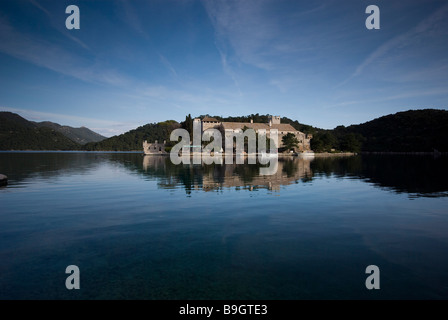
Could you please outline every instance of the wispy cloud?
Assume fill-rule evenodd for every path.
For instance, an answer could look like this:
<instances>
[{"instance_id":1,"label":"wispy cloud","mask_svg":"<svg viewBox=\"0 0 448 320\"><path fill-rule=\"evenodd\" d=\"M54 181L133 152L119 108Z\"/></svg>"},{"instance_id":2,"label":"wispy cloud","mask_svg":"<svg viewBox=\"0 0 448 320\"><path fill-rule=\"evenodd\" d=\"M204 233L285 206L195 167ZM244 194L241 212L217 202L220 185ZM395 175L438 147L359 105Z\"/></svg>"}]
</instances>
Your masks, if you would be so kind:
<instances>
[{"instance_id":1,"label":"wispy cloud","mask_svg":"<svg viewBox=\"0 0 448 320\"><path fill-rule=\"evenodd\" d=\"M67 30L64 26L63 24L59 23L61 21L54 19L54 15L53 15L43 6L38 2L35 0L29 0L32 5L36 7L40 10L46 15L48 20L51 23L52 27L58 31L66 37L70 39L85 49L90 51L90 48L83 41L67 32Z\"/></svg>"},{"instance_id":2,"label":"wispy cloud","mask_svg":"<svg viewBox=\"0 0 448 320\"><path fill-rule=\"evenodd\" d=\"M222 0L210 1L204 0L203 4L210 20L214 26L217 46L228 55L232 50L240 62L268 71L283 70L297 59L299 55L306 51L309 55L312 50L316 50L315 41L326 42L330 37L339 34L338 26L322 30L321 24L310 24L309 21L313 19L324 19L329 17L333 5L340 10L334 0L322 2L316 6L305 2L289 1L284 1L279 4L279 0ZM304 15L308 19L303 19Z\"/></svg>"},{"instance_id":3,"label":"wispy cloud","mask_svg":"<svg viewBox=\"0 0 448 320\"><path fill-rule=\"evenodd\" d=\"M119 15L123 21L138 33L144 37L149 38L142 24L140 17L135 8L132 1L124 0L119 0L117 3L119 10Z\"/></svg>"},{"instance_id":4,"label":"wispy cloud","mask_svg":"<svg viewBox=\"0 0 448 320\"><path fill-rule=\"evenodd\" d=\"M221 65L224 72L233 82L240 96L243 96L243 89L240 81L242 66L244 64L257 68L265 72L270 72L279 68L280 58L282 55L287 54L296 49L295 45L282 41L284 37L277 22L269 14L267 7L272 2L269 0L249 1L227 0L220 0L216 1L203 1L204 6L214 27L215 33L215 45L220 56ZM275 86L281 85L278 82Z\"/></svg>"},{"instance_id":5,"label":"wispy cloud","mask_svg":"<svg viewBox=\"0 0 448 320\"><path fill-rule=\"evenodd\" d=\"M179 79L179 77L176 71L172 65L165 56L164 56L160 54L159 53L159 57L161 62L170 72L175 79Z\"/></svg>"},{"instance_id":6,"label":"wispy cloud","mask_svg":"<svg viewBox=\"0 0 448 320\"><path fill-rule=\"evenodd\" d=\"M218 47L216 48L218 49L220 56L221 60L221 64L225 73L231 78L234 84L237 89L240 96L242 96L242 92L238 81L236 72L233 69L228 63L227 60L227 55Z\"/></svg>"},{"instance_id":7,"label":"wispy cloud","mask_svg":"<svg viewBox=\"0 0 448 320\"><path fill-rule=\"evenodd\" d=\"M334 104L325 105L324 109L340 107L344 107L352 105L357 105L362 106L369 103L383 102L388 101L405 99L417 97L429 96L448 95L448 88L444 87L434 88L422 90L416 90L389 95L379 97L379 98L368 99L354 100L349 100L341 102Z\"/></svg>"},{"instance_id":8,"label":"wispy cloud","mask_svg":"<svg viewBox=\"0 0 448 320\"><path fill-rule=\"evenodd\" d=\"M197 107L206 107L230 104L232 96L227 93L220 93L216 91L209 91L204 88L196 94L197 89L182 90L169 88L165 86L147 86L138 90L137 92L140 98L148 97L154 99L161 101L168 101L172 104L181 105L185 105Z\"/></svg>"},{"instance_id":9,"label":"wispy cloud","mask_svg":"<svg viewBox=\"0 0 448 320\"><path fill-rule=\"evenodd\" d=\"M129 83L128 78L112 70L102 68L98 62L93 63L71 53L62 47L20 32L15 29L6 21L0 17L0 51L11 56L51 70L61 74L76 78L83 81L120 86Z\"/></svg>"},{"instance_id":10,"label":"wispy cloud","mask_svg":"<svg viewBox=\"0 0 448 320\"><path fill-rule=\"evenodd\" d=\"M306 10L300 11L294 14L294 18L296 19L301 18L301 17L310 15L323 10L329 7L332 2L334 2L334 0L329 0L325 2L324 2L321 4Z\"/></svg>"},{"instance_id":11,"label":"wispy cloud","mask_svg":"<svg viewBox=\"0 0 448 320\"><path fill-rule=\"evenodd\" d=\"M432 33L437 33L437 30L443 28L441 24L447 17L448 13L448 5L446 5L441 8L422 21L415 27L407 32L392 38L381 45L365 59L362 63L358 65L353 73L349 77L336 86L338 87L342 86L363 73L365 69L385 56L395 49L402 51L407 49L410 45L419 43L419 38L431 36Z\"/></svg>"},{"instance_id":12,"label":"wispy cloud","mask_svg":"<svg viewBox=\"0 0 448 320\"><path fill-rule=\"evenodd\" d=\"M43 12L49 17L51 16L50 12L40 4L39 3L38 1L34 0L29 0L30 3L39 9Z\"/></svg>"},{"instance_id":13,"label":"wispy cloud","mask_svg":"<svg viewBox=\"0 0 448 320\"><path fill-rule=\"evenodd\" d=\"M261 69L269 70L273 68L272 62L262 56L270 50L272 42L280 32L278 26L265 13L265 4L269 2L268 0L252 1L244 1L232 0L228 1L220 0L218 1L203 1L204 5L216 31L217 43L218 47L225 46L227 42L232 47L239 59L243 62L257 67Z\"/></svg>"},{"instance_id":14,"label":"wispy cloud","mask_svg":"<svg viewBox=\"0 0 448 320\"><path fill-rule=\"evenodd\" d=\"M340 31L338 25L333 28L323 28L321 24L312 24L313 19L325 19L330 15L333 4L339 10L334 1L325 1L315 5L304 2L294 1L284 1L279 4L277 0L262 0L252 1L228 0L208 1L204 0L203 4L215 31L215 45L220 55L223 70L234 82L240 92L244 90L241 79L246 74L251 74L255 67L261 76L256 79L266 85L273 86L283 93L294 87L310 74L314 76L317 72L311 70L314 63L321 65L329 62L322 59L328 46L333 42L333 38ZM294 78L300 80L295 84L290 80Z\"/></svg>"}]
</instances>

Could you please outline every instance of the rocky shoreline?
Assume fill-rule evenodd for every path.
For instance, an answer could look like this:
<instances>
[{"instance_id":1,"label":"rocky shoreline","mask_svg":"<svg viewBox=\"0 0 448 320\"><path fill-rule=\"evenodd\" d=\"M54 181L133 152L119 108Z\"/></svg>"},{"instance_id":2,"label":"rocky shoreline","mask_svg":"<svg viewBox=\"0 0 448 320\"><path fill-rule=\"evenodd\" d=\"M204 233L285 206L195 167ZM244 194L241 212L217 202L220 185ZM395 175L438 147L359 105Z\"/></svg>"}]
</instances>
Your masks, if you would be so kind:
<instances>
[{"instance_id":1,"label":"rocky shoreline","mask_svg":"<svg viewBox=\"0 0 448 320\"><path fill-rule=\"evenodd\" d=\"M2 186L7 185L8 181L8 177L6 175L0 174L0 186Z\"/></svg>"}]
</instances>

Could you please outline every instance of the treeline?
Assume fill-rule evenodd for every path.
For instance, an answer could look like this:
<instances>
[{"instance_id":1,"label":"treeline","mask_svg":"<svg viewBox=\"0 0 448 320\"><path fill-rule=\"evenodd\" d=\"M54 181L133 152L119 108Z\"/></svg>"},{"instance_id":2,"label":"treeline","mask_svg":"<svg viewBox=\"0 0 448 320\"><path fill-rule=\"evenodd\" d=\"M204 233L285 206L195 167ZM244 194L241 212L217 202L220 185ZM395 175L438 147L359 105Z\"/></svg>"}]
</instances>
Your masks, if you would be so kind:
<instances>
[{"instance_id":1,"label":"treeline","mask_svg":"<svg viewBox=\"0 0 448 320\"><path fill-rule=\"evenodd\" d=\"M359 152L363 151L363 143L366 139L362 135L348 131L344 126L340 126L332 130L327 130L321 129L316 131L313 135L311 142L311 149L316 152Z\"/></svg>"},{"instance_id":2,"label":"treeline","mask_svg":"<svg viewBox=\"0 0 448 320\"><path fill-rule=\"evenodd\" d=\"M423 110L411 110L381 117L365 123L357 125L352 125L347 127L339 126L332 130L319 130L315 133L311 142L311 147L314 151L321 152L329 152L336 150L359 152L432 152L436 150L440 152L448 152L448 141L446 138L448 134L448 111L433 109L425 109Z\"/></svg>"},{"instance_id":3,"label":"treeline","mask_svg":"<svg viewBox=\"0 0 448 320\"><path fill-rule=\"evenodd\" d=\"M365 123L346 127L339 126L331 130L320 129L285 117L281 117L281 122L291 124L296 130L313 135L311 142L311 149L316 152L338 152L342 151L357 152L430 152L436 150L443 152L448 152L448 111L432 109L412 110L381 117ZM156 123L150 123L120 135L97 142L93 142L82 145L75 142L57 131L47 127L40 127L16 114L9 112L0 112L0 150L76 150L99 151L142 151L142 141L154 142L156 139L160 142L166 141L168 148L176 143L169 141L171 130L181 127L192 133L193 120L190 114L185 119L181 124L173 120ZM268 123L269 115L252 114L245 116L226 117L212 116L220 121L229 122L248 122L252 119L256 123Z\"/></svg>"},{"instance_id":4,"label":"treeline","mask_svg":"<svg viewBox=\"0 0 448 320\"><path fill-rule=\"evenodd\" d=\"M168 142L172 130L180 127L179 123L173 120L167 120L167 121L156 123L150 123L120 135L109 138L99 142L85 144L82 149L89 151L142 151L142 143L146 140L151 143L157 140L161 143L165 140Z\"/></svg>"}]
</instances>

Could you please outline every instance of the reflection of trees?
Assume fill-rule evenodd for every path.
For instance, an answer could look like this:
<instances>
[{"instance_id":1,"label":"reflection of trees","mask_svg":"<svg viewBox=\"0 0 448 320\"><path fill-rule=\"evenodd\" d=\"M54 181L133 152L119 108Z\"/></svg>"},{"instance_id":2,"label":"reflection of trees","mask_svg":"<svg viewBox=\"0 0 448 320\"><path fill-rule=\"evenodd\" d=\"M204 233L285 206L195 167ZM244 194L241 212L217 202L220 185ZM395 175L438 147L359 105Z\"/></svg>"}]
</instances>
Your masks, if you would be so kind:
<instances>
[{"instance_id":1,"label":"reflection of trees","mask_svg":"<svg viewBox=\"0 0 448 320\"><path fill-rule=\"evenodd\" d=\"M0 153L0 171L8 176L10 184L14 184L30 178L36 178L49 179L57 176L63 173L74 173L83 174L95 168L104 158L104 154L90 154L69 152L65 153L60 152L56 153L50 152L19 152L15 153Z\"/></svg>"},{"instance_id":2,"label":"reflection of trees","mask_svg":"<svg viewBox=\"0 0 448 320\"><path fill-rule=\"evenodd\" d=\"M224 164L174 165L168 156L143 156L139 154L110 153L21 153L0 153L0 171L8 176L11 185L23 180L35 178L48 179L64 174L89 174L105 163L116 166L123 167L149 180L156 180L160 188L173 189L180 185L189 193L195 189L206 191L227 188L234 188L254 190L259 188L278 189L282 185L286 185L300 181L305 182L312 181L313 176L320 175L342 177L346 176L358 178L381 187L386 187L398 192L405 192L414 194L418 196L440 196L448 194L448 159L445 155L437 158L429 156L393 155L367 155L363 156L316 158L312 161L298 158L279 158L278 171L272 176L259 176L260 164Z\"/></svg>"},{"instance_id":3,"label":"reflection of trees","mask_svg":"<svg viewBox=\"0 0 448 320\"><path fill-rule=\"evenodd\" d=\"M298 169L298 168L295 162L291 160L287 159L289 160L285 160L283 164L283 172L289 177L291 177L295 175Z\"/></svg>"},{"instance_id":4,"label":"reflection of trees","mask_svg":"<svg viewBox=\"0 0 448 320\"><path fill-rule=\"evenodd\" d=\"M370 156L363 159L363 168L362 177L368 179L368 181L382 186L394 188L398 192L405 192L428 196L438 193L448 191L448 174L447 157L442 157L435 159L431 156Z\"/></svg>"},{"instance_id":5,"label":"reflection of trees","mask_svg":"<svg viewBox=\"0 0 448 320\"><path fill-rule=\"evenodd\" d=\"M245 183L249 183L253 181L254 177L258 175L261 165L257 164L253 164L251 165L238 165L234 167L234 174L238 175L242 180Z\"/></svg>"},{"instance_id":6,"label":"reflection of trees","mask_svg":"<svg viewBox=\"0 0 448 320\"><path fill-rule=\"evenodd\" d=\"M143 160L143 174L147 176L152 176L157 177L159 186L163 188L170 189L174 188L180 184L183 185L188 195L194 189L201 185L204 173L208 173L208 174L214 170L215 165L208 166L191 164L192 165L174 165L168 156L145 156Z\"/></svg>"},{"instance_id":7,"label":"reflection of trees","mask_svg":"<svg viewBox=\"0 0 448 320\"><path fill-rule=\"evenodd\" d=\"M403 192L416 194L418 196L441 196L448 191L448 158L444 156L436 158L432 156L414 155L365 155L361 156L349 157L338 158L340 157L317 158L313 161L311 166L314 173L317 174L357 177L381 187L385 187L390 188L397 192Z\"/></svg>"},{"instance_id":8,"label":"reflection of trees","mask_svg":"<svg viewBox=\"0 0 448 320\"><path fill-rule=\"evenodd\" d=\"M341 176L352 175L356 175L361 170L362 166L362 157L355 157L351 156L347 157L339 157L335 156L333 157L329 157L321 158L317 158L313 161L312 166L313 171L317 174L323 174L326 176L336 175Z\"/></svg>"}]
</instances>

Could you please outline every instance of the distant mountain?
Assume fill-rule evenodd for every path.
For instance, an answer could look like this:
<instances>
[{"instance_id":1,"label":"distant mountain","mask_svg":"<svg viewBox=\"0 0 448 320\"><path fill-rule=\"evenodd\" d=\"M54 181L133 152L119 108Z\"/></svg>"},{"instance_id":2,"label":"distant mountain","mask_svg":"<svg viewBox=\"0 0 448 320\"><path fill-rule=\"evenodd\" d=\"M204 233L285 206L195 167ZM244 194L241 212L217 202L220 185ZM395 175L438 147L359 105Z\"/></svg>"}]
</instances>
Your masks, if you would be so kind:
<instances>
[{"instance_id":1,"label":"distant mountain","mask_svg":"<svg viewBox=\"0 0 448 320\"><path fill-rule=\"evenodd\" d=\"M96 143L89 143L83 146L83 149L90 151L142 151L143 149L142 143L145 139L149 142L153 142L157 140L160 142L167 141L167 145L170 145L169 138L172 130L180 127L179 123L173 120L167 120L167 121L156 123L150 123L120 135L112 137Z\"/></svg>"},{"instance_id":2,"label":"distant mountain","mask_svg":"<svg viewBox=\"0 0 448 320\"><path fill-rule=\"evenodd\" d=\"M39 127L46 127L52 129L61 133L68 138L75 142L83 145L90 142L98 142L107 138L85 127L75 128L68 126L59 125L59 124L47 121L43 122L33 122Z\"/></svg>"},{"instance_id":3,"label":"distant mountain","mask_svg":"<svg viewBox=\"0 0 448 320\"><path fill-rule=\"evenodd\" d=\"M46 127L39 127L34 123L23 118L17 114L9 112L0 112L0 150L78 150L80 145L65 136L61 133L53 129Z\"/></svg>"}]
</instances>

